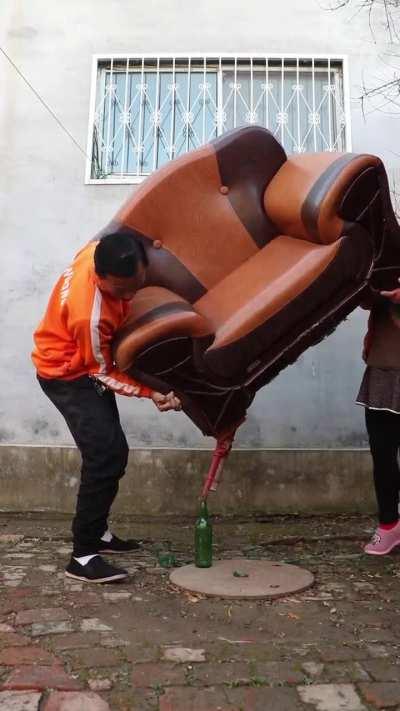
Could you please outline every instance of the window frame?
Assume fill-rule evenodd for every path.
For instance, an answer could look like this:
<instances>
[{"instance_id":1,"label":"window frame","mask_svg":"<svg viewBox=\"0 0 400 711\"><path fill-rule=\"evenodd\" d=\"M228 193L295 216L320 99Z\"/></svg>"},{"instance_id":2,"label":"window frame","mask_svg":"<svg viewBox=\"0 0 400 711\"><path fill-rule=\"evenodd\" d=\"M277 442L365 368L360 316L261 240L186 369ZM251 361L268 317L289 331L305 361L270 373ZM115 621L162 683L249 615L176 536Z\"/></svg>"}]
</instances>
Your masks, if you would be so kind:
<instances>
[{"instance_id":1,"label":"window frame","mask_svg":"<svg viewBox=\"0 0 400 711\"><path fill-rule=\"evenodd\" d=\"M85 176L85 185L107 185L140 184L150 175L115 175L111 177L97 178L91 178L93 155L93 135L98 89L98 67L101 62L116 62L134 60L142 63L142 67L147 62L157 62L156 68L159 69L159 63L171 60L171 76L183 70L175 67L175 60L215 61L217 78L217 103L222 95L222 88L223 80L222 71L230 68L234 69L238 62L248 61L251 66L253 61L281 61L282 65L287 61L312 61L312 71L316 72L325 70L314 66L314 61L341 62L341 73L335 71L335 82L342 82L343 111L345 119L345 151L352 152L351 131L350 89L349 78L348 55L334 54L310 54L298 53L276 54L246 53L242 54L205 52L207 53L139 53L135 54L129 53L114 54L110 53L92 55L91 82ZM220 122L217 125L217 137L223 133ZM279 67L270 67L268 71L279 72ZM276 136L278 140L282 142L283 125L280 134ZM193 67L192 72L201 72L201 68ZM128 71L141 73L140 69L133 68ZM258 67L254 67L255 72L261 71ZM106 74L107 69L104 73L104 83ZM228 64L231 59L233 64Z\"/></svg>"}]
</instances>

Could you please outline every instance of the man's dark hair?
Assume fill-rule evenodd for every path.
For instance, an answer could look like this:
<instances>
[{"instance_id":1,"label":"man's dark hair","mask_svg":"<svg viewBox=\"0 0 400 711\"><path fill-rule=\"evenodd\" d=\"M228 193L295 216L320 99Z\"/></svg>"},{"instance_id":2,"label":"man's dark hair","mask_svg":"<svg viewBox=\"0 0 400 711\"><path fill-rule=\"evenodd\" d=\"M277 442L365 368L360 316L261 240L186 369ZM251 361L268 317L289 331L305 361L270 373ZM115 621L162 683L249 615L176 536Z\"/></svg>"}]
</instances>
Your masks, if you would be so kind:
<instances>
[{"instance_id":1,"label":"man's dark hair","mask_svg":"<svg viewBox=\"0 0 400 711\"><path fill-rule=\"evenodd\" d=\"M133 277L136 273L140 262L146 267L148 266L148 258L142 243L136 236L129 234L116 232L107 235L101 238L95 249L94 255L95 271L97 275L103 278L108 275L120 277Z\"/></svg>"}]
</instances>

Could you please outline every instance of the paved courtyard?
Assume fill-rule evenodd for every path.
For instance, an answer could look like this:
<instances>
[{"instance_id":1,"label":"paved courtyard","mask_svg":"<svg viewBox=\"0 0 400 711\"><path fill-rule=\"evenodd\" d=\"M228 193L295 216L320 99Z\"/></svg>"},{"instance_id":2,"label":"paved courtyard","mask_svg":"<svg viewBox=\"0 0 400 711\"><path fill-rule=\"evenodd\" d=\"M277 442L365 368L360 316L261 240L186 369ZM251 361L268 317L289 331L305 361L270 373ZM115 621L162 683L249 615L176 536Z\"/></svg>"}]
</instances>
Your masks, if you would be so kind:
<instances>
[{"instance_id":1,"label":"paved courtyard","mask_svg":"<svg viewBox=\"0 0 400 711\"><path fill-rule=\"evenodd\" d=\"M142 551L118 559L131 573L129 580L115 585L88 585L64 578L63 570L70 552L68 519L41 514L0 516L0 711L342 711L371 711L377 709L400 709L400 556L396 554L378 559L361 554L361 544L372 532L374 519L361 516L315 517L286 517L216 520L214 526L216 557L250 557L294 563L310 569L316 576L315 586L303 593L274 601L237 601L206 599L174 589L169 582L168 571L158 565L158 552L169 548L181 564L192 561L193 520L114 520L114 531L121 535L135 535L146 540Z\"/></svg>"}]
</instances>

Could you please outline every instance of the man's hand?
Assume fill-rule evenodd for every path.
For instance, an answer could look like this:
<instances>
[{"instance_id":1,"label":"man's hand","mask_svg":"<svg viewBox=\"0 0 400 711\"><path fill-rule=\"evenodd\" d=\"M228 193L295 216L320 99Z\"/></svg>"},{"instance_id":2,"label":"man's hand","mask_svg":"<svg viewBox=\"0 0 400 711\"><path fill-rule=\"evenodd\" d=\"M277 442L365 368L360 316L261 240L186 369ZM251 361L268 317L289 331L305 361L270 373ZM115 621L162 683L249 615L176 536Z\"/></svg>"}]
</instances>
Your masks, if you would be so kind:
<instances>
[{"instance_id":1,"label":"man's hand","mask_svg":"<svg viewBox=\"0 0 400 711\"><path fill-rule=\"evenodd\" d=\"M172 391L165 395L159 392L153 391L151 398L160 412L164 412L172 409L176 411L181 411L182 407L180 399Z\"/></svg>"},{"instance_id":2,"label":"man's hand","mask_svg":"<svg viewBox=\"0 0 400 711\"><path fill-rule=\"evenodd\" d=\"M400 288L389 291L381 291L380 294L385 297L389 299L393 302L391 303L400 304ZM400 278L398 280L400 283Z\"/></svg>"}]
</instances>

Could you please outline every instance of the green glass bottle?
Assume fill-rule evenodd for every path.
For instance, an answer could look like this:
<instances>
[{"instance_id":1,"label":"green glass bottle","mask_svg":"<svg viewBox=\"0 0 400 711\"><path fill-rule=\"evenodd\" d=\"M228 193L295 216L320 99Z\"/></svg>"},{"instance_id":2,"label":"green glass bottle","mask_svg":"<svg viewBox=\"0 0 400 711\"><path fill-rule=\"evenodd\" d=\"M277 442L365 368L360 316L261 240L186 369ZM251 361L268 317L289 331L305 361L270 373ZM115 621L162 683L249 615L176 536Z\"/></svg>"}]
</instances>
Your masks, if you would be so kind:
<instances>
[{"instance_id":1,"label":"green glass bottle","mask_svg":"<svg viewBox=\"0 0 400 711\"><path fill-rule=\"evenodd\" d=\"M209 517L206 500L203 500L200 505L199 515L195 525L195 566L201 568L207 568L212 566L212 526Z\"/></svg>"}]
</instances>

